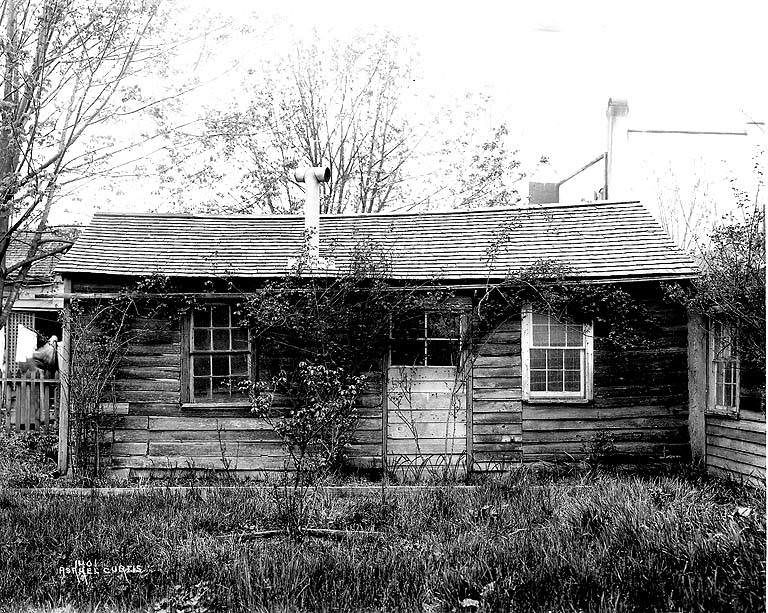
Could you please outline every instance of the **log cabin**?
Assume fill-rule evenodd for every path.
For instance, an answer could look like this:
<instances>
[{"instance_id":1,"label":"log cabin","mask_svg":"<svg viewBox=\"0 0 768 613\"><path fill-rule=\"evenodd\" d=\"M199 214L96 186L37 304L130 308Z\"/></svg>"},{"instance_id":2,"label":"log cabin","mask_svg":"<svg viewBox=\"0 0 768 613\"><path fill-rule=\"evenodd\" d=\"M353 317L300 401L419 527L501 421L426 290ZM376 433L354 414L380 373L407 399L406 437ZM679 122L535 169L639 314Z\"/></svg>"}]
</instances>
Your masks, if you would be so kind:
<instances>
[{"instance_id":1,"label":"log cabin","mask_svg":"<svg viewBox=\"0 0 768 613\"><path fill-rule=\"evenodd\" d=\"M452 328L443 326L437 337L428 312L410 341L424 348L415 361L402 359L394 349L382 356L382 366L358 401L358 423L347 457L358 468L390 469L434 462L476 470L500 470L527 462L570 460L584 457L607 441L614 456L627 461L689 456L688 316L684 308L665 300L664 282L689 282L697 273L694 262L676 247L640 202L601 202L406 214L227 216L98 213L57 268L66 282L66 299L110 295L151 274L173 278L201 296L205 282L226 277L249 289L286 274L307 240L314 236L325 275L345 269L355 245L372 240L386 249L391 261L391 281L396 284L435 283L453 289L467 307ZM120 476L160 475L175 471L225 471L249 478L284 468L286 456L276 435L263 420L253 416L248 402L219 383L234 375L256 377L249 332L236 324L231 303L223 293L207 296L211 303L201 314L181 313L172 321L141 322L157 331L129 349L114 381L113 417L105 431L111 473ZM522 308L482 337L474 333L462 351L473 356L467 375L459 378L451 347L473 324L470 312L490 283L542 260L564 263L580 283L618 284L654 314L653 347L619 351L609 347L597 326L559 321L549 314ZM67 440L66 406L62 407L61 440ZM60 447L60 469L69 461L66 445Z\"/></svg>"}]
</instances>

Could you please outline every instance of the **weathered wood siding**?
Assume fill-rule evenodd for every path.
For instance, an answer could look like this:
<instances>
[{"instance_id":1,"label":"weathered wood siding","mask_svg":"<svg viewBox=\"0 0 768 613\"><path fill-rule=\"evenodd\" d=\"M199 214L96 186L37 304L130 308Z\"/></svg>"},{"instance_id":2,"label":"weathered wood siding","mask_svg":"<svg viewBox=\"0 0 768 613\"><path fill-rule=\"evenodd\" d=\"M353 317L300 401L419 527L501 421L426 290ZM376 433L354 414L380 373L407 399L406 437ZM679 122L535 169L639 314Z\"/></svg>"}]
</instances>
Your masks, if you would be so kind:
<instances>
[{"instance_id":1,"label":"weathered wood siding","mask_svg":"<svg viewBox=\"0 0 768 613\"><path fill-rule=\"evenodd\" d=\"M741 389L739 414L735 417L705 413L705 423L706 439L705 444L707 469L714 473L733 478L764 482L766 473L766 424L765 401L765 381L764 372L744 367L741 371L740 376Z\"/></svg>"},{"instance_id":2,"label":"weathered wood siding","mask_svg":"<svg viewBox=\"0 0 768 613\"><path fill-rule=\"evenodd\" d=\"M739 418L711 415L706 415L706 460L707 468L715 473L738 479L764 481L766 472L766 434L765 413L756 411L742 411Z\"/></svg>"},{"instance_id":3,"label":"weathered wood siding","mask_svg":"<svg viewBox=\"0 0 768 613\"><path fill-rule=\"evenodd\" d=\"M104 460L112 470L131 476L173 470L228 470L243 476L253 476L284 468L288 459L277 437L265 421L252 417L248 406L196 407L182 404L180 392L182 379L181 317L171 320L134 319L129 323L132 340L116 374L114 385L114 402L127 407L127 415L110 415L107 407L102 434ZM382 454L382 376L373 373L357 403L358 422L354 438L348 453L351 465L361 468L380 467Z\"/></svg>"},{"instance_id":4,"label":"weathered wood siding","mask_svg":"<svg viewBox=\"0 0 768 613\"><path fill-rule=\"evenodd\" d=\"M472 448L473 466L480 470L501 470L522 460L521 350L520 343L521 335L520 318L512 318L490 332L475 339L472 378Z\"/></svg>"},{"instance_id":5,"label":"weathered wood siding","mask_svg":"<svg viewBox=\"0 0 768 613\"><path fill-rule=\"evenodd\" d=\"M662 305L659 287L648 284L633 289L653 315L657 325L649 328L655 348L615 351L609 350L600 327L596 326L594 344L594 401L586 404L566 403L523 403L523 456L525 461L550 461L584 457L590 454L609 453L618 458L635 460L688 455L687 414L687 317L683 309Z\"/></svg>"},{"instance_id":6,"label":"weathered wood siding","mask_svg":"<svg viewBox=\"0 0 768 613\"><path fill-rule=\"evenodd\" d=\"M658 321L654 348L610 352L597 328L594 351L594 401L584 404L556 403L522 403L520 316L514 316L493 331L473 338L470 385L463 389L453 369L423 368L406 387L410 398L404 398L398 368L373 376L358 405L360 420L350 455L355 465L363 467L380 466L386 444L388 458L446 455L456 459L468 452L477 468L497 470L525 461L578 458L609 445L625 460L688 454L687 401L686 315L681 309L662 307L659 285L643 284L636 288ZM248 406L204 408L182 405L180 391L182 377L181 320L135 322L136 328L151 330L132 344L115 380L116 401L127 404L127 415L115 416L105 436L110 442L109 452L114 468L138 474L157 469L230 469L246 475L283 468L286 457L268 425L250 415ZM110 291L110 285L73 285L73 291ZM720 423L711 435L723 437L728 426ZM750 422L752 440L758 420L750 420L745 409L744 423ZM386 432L381 432L386 404ZM734 447L734 453L750 453Z\"/></svg>"},{"instance_id":7,"label":"weathered wood siding","mask_svg":"<svg viewBox=\"0 0 768 613\"><path fill-rule=\"evenodd\" d=\"M413 367L389 367L387 374L387 463L390 470L396 471L442 466L465 467L467 424L465 385L457 376L457 368L449 366L417 366Z\"/></svg>"},{"instance_id":8,"label":"weathered wood siding","mask_svg":"<svg viewBox=\"0 0 768 613\"><path fill-rule=\"evenodd\" d=\"M257 476L262 473L290 468L291 464L271 426L264 420L247 415L247 409L227 409L207 410L208 415L201 415L197 410L182 410L175 414L155 415L139 415L135 404L128 399L128 415L115 416L103 434L110 467L115 470L129 470L133 475L172 470L213 470L234 472L241 476ZM376 394L364 394L358 409L359 419L354 441L349 450L350 464L361 468L380 467L381 449L381 409L375 405Z\"/></svg>"}]
</instances>

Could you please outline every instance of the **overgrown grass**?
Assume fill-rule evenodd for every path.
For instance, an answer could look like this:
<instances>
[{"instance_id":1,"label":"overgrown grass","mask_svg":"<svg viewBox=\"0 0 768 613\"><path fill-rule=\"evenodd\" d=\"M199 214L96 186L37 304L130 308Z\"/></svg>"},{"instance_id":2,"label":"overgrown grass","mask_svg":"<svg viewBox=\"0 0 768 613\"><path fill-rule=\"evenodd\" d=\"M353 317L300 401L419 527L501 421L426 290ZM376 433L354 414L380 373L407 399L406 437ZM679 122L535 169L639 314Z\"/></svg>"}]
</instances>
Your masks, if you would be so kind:
<instances>
[{"instance_id":1,"label":"overgrown grass","mask_svg":"<svg viewBox=\"0 0 768 613\"><path fill-rule=\"evenodd\" d=\"M598 473L571 483L537 479L529 473L519 473L469 489L454 488L338 499L317 491L309 505L309 526L375 531L381 534L338 539L308 538L296 543L283 537L247 541L229 534L277 527L285 521L270 491L223 490L185 496L155 491L124 497L73 498L43 494L0 492L0 600L10 610L71 604L79 610L234 611L348 611L371 610L398 611L759 611L765 608L765 519L764 492L735 488L717 482L677 476L634 476ZM76 559L144 567L139 573L89 577L86 583L71 575L59 576L58 567L72 565Z\"/></svg>"}]
</instances>

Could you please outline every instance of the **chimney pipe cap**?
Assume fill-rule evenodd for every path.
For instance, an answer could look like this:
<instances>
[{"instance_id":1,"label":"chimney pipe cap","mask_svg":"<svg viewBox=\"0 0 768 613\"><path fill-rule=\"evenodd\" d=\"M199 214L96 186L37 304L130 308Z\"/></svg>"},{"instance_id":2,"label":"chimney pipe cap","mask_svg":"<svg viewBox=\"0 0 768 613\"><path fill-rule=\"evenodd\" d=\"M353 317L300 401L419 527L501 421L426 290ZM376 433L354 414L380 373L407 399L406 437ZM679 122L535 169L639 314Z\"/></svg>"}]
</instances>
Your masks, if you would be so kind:
<instances>
[{"instance_id":1,"label":"chimney pipe cap","mask_svg":"<svg viewBox=\"0 0 768 613\"><path fill-rule=\"evenodd\" d=\"M620 98L609 98L607 109L607 116L624 116L628 115L629 111L628 103L626 99Z\"/></svg>"},{"instance_id":2,"label":"chimney pipe cap","mask_svg":"<svg viewBox=\"0 0 768 613\"><path fill-rule=\"evenodd\" d=\"M317 167L309 167L297 168L294 172L295 179L299 182L305 182L308 176L312 177L319 183L324 183L330 181L331 175L331 169L327 166L319 166Z\"/></svg>"}]
</instances>

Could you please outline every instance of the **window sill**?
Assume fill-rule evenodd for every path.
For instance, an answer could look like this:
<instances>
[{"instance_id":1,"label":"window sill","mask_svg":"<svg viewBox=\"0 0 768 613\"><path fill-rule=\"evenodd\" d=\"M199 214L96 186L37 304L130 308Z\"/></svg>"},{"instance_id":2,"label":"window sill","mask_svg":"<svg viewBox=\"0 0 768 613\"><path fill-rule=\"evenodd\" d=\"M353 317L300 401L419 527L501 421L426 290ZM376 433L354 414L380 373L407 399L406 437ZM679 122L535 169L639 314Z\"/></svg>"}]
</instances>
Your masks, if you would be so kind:
<instances>
[{"instance_id":1,"label":"window sill","mask_svg":"<svg viewBox=\"0 0 768 613\"><path fill-rule=\"evenodd\" d=\"M533 397L531 398L523 399L523 402L530 404L589 404L593 402L592 399L565 397Z\"/></svg>"},{"instance_id":2,"label":"window sill","mask_svg":"<svg viewBox=\"0 0 768 613\"><path fill-rule=\"evenodd\" d=\"M453 365L389 365L387 368L397 370L407 370L430 369L435 369L456 370L457 366Z\"/></svg>"},{"instance_id":3,"label":"window sill","mask_svg":"<svg viewBox=\"0 0 768 613\"><path fill-rule=\"evenodd\" d=\"M246 401L232 401L228 402L185 402L181 404L181 410L193 410L197 409L201 410L222 409L236 409L249 408L252 406L250 402Z\"/></svg>"},{"instance_id":4,"label":"window sill","mask_svg":"<svg viewBox=\"0 0 768 613\"><path fill-rule=\"evenodd\" d=\"M739 412L737 408L725 407L710 407L704 410L705 415L709 415L722 417L726 417L734 419L739 419Z\"/></svg>"}]
</instances>

